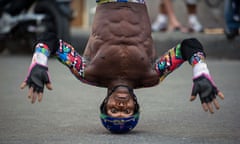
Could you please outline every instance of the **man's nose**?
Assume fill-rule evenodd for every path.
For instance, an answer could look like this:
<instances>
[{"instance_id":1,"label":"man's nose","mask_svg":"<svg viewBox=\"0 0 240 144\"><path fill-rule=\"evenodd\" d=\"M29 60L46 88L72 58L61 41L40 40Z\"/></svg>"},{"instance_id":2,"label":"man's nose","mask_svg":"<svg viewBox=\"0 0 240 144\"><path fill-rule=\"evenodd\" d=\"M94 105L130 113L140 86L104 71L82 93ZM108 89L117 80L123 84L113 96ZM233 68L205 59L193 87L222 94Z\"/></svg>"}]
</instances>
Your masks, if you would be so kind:
<instances>
[{"instance_id":1,"label":"man's nose","mask_svg":"<svg viewBox=\"0 0 240 144\"><path fill-rule=\"evenodd\" d=\"M118 104L119 107L121 107L125 106L125 103L123 101L119 101Z\"/></svg>"}]
</instances>

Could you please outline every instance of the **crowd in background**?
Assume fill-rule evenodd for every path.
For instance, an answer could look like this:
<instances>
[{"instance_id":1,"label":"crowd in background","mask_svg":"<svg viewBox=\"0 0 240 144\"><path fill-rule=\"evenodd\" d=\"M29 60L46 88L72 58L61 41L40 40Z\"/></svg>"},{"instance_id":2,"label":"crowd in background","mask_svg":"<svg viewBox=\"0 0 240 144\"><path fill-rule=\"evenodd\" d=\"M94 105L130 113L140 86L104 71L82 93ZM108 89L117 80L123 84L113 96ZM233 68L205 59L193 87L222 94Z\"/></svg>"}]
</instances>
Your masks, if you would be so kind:
<instances>
[{"instance_id":1,"label":"crowd in background","mask_svg":"<svg viewBox=\"0 0 240 144\"><path fill-rule=\"evenodd\" d=\"M185 3L187 11L187 21L188 25L186 26L182 25L176 15L173 7L174 3L174 0L160 0L159 3L159 12L156 17L152 24L152 30L153 32L157 32L162 31L160 32L169 31L179 31L187 33L190 32L202 32L204 31L204 27L201 23L198 18L198 13L202 12L197 10L199 0L181 0ZM225 0L224 9L224 18L226 26L224 29L225 34L228 39L232 39L239 35L240 21L240 1L238 0ZM0 0L0 33L4 33L4 32L8 31L6 24L8 24L10 20L11 22L11 17L19 13L24 7L28 7L32 2L31 0ZM5 5L10 4L8 3L12 3L11 6L5 7Z\"/></svg>"}]
</instances>

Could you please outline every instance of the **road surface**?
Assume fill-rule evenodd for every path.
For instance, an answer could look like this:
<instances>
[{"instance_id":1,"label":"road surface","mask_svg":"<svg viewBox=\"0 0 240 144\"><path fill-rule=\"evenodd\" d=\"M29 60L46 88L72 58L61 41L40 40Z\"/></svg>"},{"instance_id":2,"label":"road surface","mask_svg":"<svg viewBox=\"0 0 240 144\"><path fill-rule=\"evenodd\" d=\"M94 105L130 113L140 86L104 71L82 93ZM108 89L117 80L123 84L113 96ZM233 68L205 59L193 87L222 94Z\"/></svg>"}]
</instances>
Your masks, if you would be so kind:
<instances>
[{"instance_id":1,"label":"road surface","mask_svg":"<svg viewBox=\"0 0 240 144\"><path fill-rule=\"evenodd\" d=\"M19 86L26 75L31 59L30 55L13 56L5 55L0 55L0 144L160 144L235 144L239 144L240 138L240 88L239 84L240 80L240 61L230 60L208 59L207 62L211 72L219 88L225 95L225 101L219 100L221 108L212 115L203 111L199 101L189 102L191 88L192 86L192 69L187 62L170 75L158 86L151 88L135 90L141 106L141 118L138 125L132 132L122 135L110 134L101 124L99 118L99 106L106 93L106 89L82 84L71 74L67 68L54 59L49 59L49 69L53 86L52 92L45 89L43 100L41 103L31 104L27 97L27 89L20 91Z\"/></svg>"}]
</instances>

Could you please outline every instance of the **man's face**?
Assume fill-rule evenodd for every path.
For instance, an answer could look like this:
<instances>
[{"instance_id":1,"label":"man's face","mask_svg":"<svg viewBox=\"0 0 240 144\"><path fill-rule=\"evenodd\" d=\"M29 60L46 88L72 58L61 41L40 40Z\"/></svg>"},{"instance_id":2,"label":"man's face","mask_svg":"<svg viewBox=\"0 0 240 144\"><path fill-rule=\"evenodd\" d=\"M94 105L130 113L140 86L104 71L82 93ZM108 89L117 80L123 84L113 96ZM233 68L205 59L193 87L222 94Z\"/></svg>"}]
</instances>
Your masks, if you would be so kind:
<instances>
[{"instance_id":1,"label":"man's face","mask_svg":"<svg viewBox=\"0 0 240 144\"><path fill-rule=\"evenodd\" d=\"M110 96L106 105L107 114L109 115L109 116L122 118L132 116L134 113L135 103L133 99L133 96L130 95L128 89L124 88L118 88L117 90L113 92L111 96Z\"/></svg>"}]
</instances>

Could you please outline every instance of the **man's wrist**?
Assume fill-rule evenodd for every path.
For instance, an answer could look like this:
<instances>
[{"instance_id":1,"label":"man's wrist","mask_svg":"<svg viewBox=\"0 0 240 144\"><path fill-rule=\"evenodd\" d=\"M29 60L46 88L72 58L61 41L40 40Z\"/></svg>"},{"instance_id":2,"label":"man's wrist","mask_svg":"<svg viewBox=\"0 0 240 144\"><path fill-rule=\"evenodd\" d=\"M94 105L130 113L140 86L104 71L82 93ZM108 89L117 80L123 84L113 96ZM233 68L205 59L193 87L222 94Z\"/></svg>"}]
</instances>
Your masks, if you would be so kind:
<instances>
[{"instance_id":1,"label":"man's wrist","mask_svg":"<svg viewBox=\"0 0 240 144\"><path fill-rule=\"evenodd\" d=\"M45 66L47 66L47 62L49 55L50 57L50 52L47 45L42 43L40 43L36 45L35 52L32 59L32 64L35 63Z\"/></svg>"},{"instance_id":2,"label":"man's wrist","mask_svg":"<svg viewBox=\"0 0 240 144\"><path fill-rule=\"evenodd\" d=\"M203 62L202 63L198 63L194 65L193 70L193 78L196 78L204 74L209 75L210 75L210 73L207 67L207 64Z\"/></svg>"},{"instance_id":3,"label":"man's wrist","mask_svg":"<svg viewBox=\"0 0 240 144\"><path fill-rule=\"evenodd\" d=\"M205 62L205 58L204 53L200 52L195 53L190 59L189 62L193 67L193 77L195 78L200 76L204 74L209 75L210 75L209 71L207 67L207 64Z\"/></svg>"}]
</instances>

